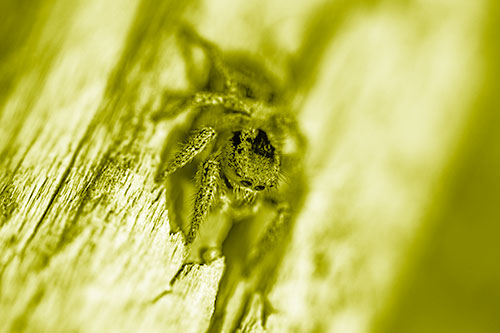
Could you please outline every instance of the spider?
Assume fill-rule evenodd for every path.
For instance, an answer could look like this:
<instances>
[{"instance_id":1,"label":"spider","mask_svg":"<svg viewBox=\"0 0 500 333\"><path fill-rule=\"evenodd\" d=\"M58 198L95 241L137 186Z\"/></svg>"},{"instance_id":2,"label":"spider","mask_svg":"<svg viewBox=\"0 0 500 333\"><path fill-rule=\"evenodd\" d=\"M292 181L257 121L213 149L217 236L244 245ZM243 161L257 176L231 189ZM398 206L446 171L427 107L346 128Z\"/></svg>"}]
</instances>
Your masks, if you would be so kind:
<instances>
[{"instance_id":1,"label":"spider","mask_svg":"<svg viewBox=\"0 0 500 333\"><path fill-rule=\"evenodd\" d=\"M295 116L288 108L276 80L261 64L245 55L235 54L226 56L216 46L199 35L191 28L184 26L177 37L184 43L184 51L197 47L211 66L205 83L199 85L194 93L169 94L167 103L170 107L156 118L166 117L170 118L189 111L187 126L177 131L179 136L189 133L184 142L159 169L156 180L162 182L169 178L180 179L182 172L195 181L196 191L189 227L184 238L186 246L192 244L196 238L200 227L214 210L238 219L256 215L262 205L270 206L275 212L249 257L250 262L258 261L275 246L287 229L294 214L294 207L300 194L300 181L293 182L301 170L305 141L299 129ZM204 261L210 261L212 257L220 255L220 246L216 246L210 255L204 256ZM197 171L193 171L193 165L198 164ZM171 187L179 189L180 184ZM185 57L191 59L190 54Z\"/></svg>"}]
</instances>

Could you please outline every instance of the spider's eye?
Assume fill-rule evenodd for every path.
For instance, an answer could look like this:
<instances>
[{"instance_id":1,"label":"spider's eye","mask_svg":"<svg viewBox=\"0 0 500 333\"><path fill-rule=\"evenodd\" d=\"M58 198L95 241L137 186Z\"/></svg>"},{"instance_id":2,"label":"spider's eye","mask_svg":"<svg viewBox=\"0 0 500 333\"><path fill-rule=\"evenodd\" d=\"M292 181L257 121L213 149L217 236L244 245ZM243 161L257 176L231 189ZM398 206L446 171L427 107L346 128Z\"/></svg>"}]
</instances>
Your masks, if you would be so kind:
<instances>
[{"instance_id":1,"label":"spider's eye","mask_svg":"<svg viewBox=\"0 0 500 333\"><path fill-rule=\"evenodd\" d=\"M264 190L265 188L265 186L259 185L254 188L254 189L258 191Z\"/></svg>"},{"instance_id":2,"label":"spider's eye","mask_svg":"<svg viewBox=\"0 0 500 333\"><path fill-rule=\"evenodd\" d=\"M241 185L248 187L251 187L252 185L253 184L249 181L243 180L241 181Z\"/></svg>"},{"instance_id":3,"label":"spider's eye","mask_svg":"<svg viewBox=\"0 0 500 333\"><path fill-rule=\"evenodd\" d=\"M246 97L253 99L255 98L254 92L253 92L251 88L247 87L245 87L245 93Z\"/></svg>"},{"instance_id":4,"label":"spider's eye","mask_svg":"<svg viewBox=\"0 0 500 333\"><path fill-rule=\"evenodd\" d=\"M268 102L273 102L273 101L275 98L275 93L273 93L271 92L268 97Z\"/></svg>"}]
</instances>

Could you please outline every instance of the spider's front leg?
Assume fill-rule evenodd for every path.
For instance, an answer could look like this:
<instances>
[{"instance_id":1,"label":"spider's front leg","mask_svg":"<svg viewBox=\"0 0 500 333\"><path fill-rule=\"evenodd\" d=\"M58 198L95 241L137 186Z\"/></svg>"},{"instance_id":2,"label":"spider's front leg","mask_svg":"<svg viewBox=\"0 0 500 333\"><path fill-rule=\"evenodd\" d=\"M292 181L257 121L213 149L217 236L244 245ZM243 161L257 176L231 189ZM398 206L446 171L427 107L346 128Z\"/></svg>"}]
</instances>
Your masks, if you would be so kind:
<instances>
[{"instance_id":1,"label":"spider's front leg","mask_svg":"<svg viewBox=\"0 0 500 333\"><path fill-rule=\"evenodd\" d=\"M196 237L197 231L208 215L211 207L215 201L220 181L220 163L218 160L217 156L212 156L200 166L197 175L197 181L199 189L196 196L193 214L190 229L186 237L185 244L191 244Z\"/></svg>"},{"instance_id":2,"label":"spider's front leg","mask_svg":"<svg viewBox=\"0 0 500 333\"><path fill-rule=\"evenodd\" d=\"M172 160L168 163L164 170L159 173L156 178L157 181L161 181L167 176L173 173L178 169L184 166L193 160L193 158L205 149L207 145L215 139L216 133L214 129L210 127L205 127L195 132L175 155Z\"/></svg>"}]
</instances>

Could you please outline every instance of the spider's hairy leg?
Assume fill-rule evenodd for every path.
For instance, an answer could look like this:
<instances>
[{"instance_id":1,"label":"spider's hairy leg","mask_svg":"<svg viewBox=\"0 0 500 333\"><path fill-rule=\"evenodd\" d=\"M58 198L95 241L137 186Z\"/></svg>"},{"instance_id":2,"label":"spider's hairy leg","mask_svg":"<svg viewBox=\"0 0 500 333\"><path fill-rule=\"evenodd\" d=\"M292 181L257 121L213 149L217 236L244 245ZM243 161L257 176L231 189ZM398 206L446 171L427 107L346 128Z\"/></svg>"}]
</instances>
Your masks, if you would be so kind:
<instances>
[{"instance_id":1,"label":"spider's hairy leg","mask_svg":"<svg viewBox=\"0 0 500 333\"><path fill-rule=\"evenodd\" d=\"M269 117L268 118L268 125L272 128L272 132L278 137L282 144L281 169L285 171L284 174L291 177L298 172L300 173L303 167L304 157L305 151L306 153L308 143L306 138L300 129L296 118L292 115L281 112L277 112Z\"/></svg>"},{"instance_id":2,"label":"spider's hairy leg","mask_svg":"<svg viewBox=\"0 0 500 333\"><path fill-rule=\"evenodd\" d=\"M189 41L194 44L196 44L204 51L212 65L215 70L223 77L226 88L232 93L236 93L238 90L238 79L235 74L230 71L223 60L220 50L215 45L198 34L193 28L186 24L184 24L180 30L179 37Z\"/></svg>"},{"instance_id":3,"label":"spider's hairy leg","mask_svg":"<svg viewBox=\"0 0 500 333\"><path fill-rule=\"evenodd\" d=\"M204 106L222 106L225 108L246 113L251 114L253 105L249 101L245 104L246 101L237 97L237 96L230 94L214 92L197 92L192 98L191 103L194 105L199 107Z\"/></svg>"},{"instance_id":4,"label":"spider's hairy leg","mask_svg":"<svg viewBox=\"0 0 500 333\"><path fill-rule=\"evenodd\" d=\"M193 95L191 99L191 104L196 107L213 106L221 106L227 109L239 112L248 115L267 113L274 113L274 108L262 102L246 98L239 97L233 94L202 91L204 92L199 92Z\"/></svg>"},{"instance_id":5,"label":"spider's hairy leg","mask_svg":"<svg viewBox=\"0 0 500 333\"><path fill-rule=\"evenodd\" d=\"M280 133L280 135L292 138L298 142L299 146L300 150L293 153L300 154L304 152L306 140L299 127L297 119L294 114L286 113L288 112L274 112L269 118L269 124L273 127L275 132Z\"/></svg>"},{"instance_id":6,"label":"spider's hairy leg","mask_svg":"<svg viewBox=\"0 0 500 333\"><path fill-rule=\"evenodd\" d=\"M169 91L165 91L162 97L161 106L159 110L154 112L151 116L151 120L155 122L167 119L171 119L188 110L190 105L188 102L190 98L190 94L188 93Z\"/></svg>"},{"instance_id":7,"label":"spider's hairy leg","mask_svg":"<svg viewBox=\"0 0 500 333\"><path fill-rule=\"evenodd\" d=\"M190 162L194 157L205 149L207 145L215 139L216 133L214 129L210 127L205 127L195 132L175 155L171 161L167 163L167 165L163 172L159 173L157 177L157 181L160 181L180 168L184 166Z\"/></svg>"},{"instance_id":8,"label":"spider's hairy leg","mask_svg":"<svg viewBox=\"0 0 500 333\"><path fill-rule=\"evenodd\" d=\"M220 164L216 156L212 156L200 166L197 175L198 186L199 188L195 201L194 208L190 229L186 237L185 244L191 244L196 237L197 232L201 224L205 220L216 197L218 186L220 182Z\"/></svg>"},{"instance_id":9,"label":"spider's hairy leg","mask_svg":"<svg viewBox=\"0 0 500 333\"><path fill-rule=\"evenodd\" d=\"M267 228L250 253L247 260L246 267L247 272L264 259L264 257L276 247L285 236L287 232L291 219L291 209L289 203L283 202L278 205L276 216Z\"/></svg>"}]
</instances>

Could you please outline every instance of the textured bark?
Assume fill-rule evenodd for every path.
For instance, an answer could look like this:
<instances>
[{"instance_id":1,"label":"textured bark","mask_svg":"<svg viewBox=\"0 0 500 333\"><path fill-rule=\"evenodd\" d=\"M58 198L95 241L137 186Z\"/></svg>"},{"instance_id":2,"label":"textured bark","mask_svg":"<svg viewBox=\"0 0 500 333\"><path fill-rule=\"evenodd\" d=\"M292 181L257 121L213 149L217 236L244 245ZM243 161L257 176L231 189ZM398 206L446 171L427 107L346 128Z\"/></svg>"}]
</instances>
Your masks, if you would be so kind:
<instances>
[{"instance_id":1,"label":"textured bark","mask_svg":"<svg viewBox=\"0 0 500 333\"><path fill-rule=\"evenodd\" d=\"M206 2L203 6L181 1L126 0L120 1L84 1L78 5L62 0L50 4L35 0L28 11L14 2L5 5L12 18L2 28L0 126L0 331L143 331L200 332L208 330L273 331L367 331L386 302L416 234L426 228L424 215L439 193L441 177L451 162L471 111L470 105L479 88L480 60L477 54L484 3L449 5L447 1L436 1L434 15L426 15L424 3L409 2L395 6L388 2L327 1L313 4L285 1L256 1ZM266 281L241 281L237 274L223 277L226 267L224 257L209 264L181 266L186 249L180 233L171 233L164 186L155 182L167 135L176 122L153 122L154 115L163 110L165 91L186 90L185 63L172 35L182 19L191 22L201 34L224 49L242 50L264 61L295 95L290 97L309 142L306 166L310 189L280 263ZM218 293L225 300L215 306Z\"/></svg>"}]
</instances>

